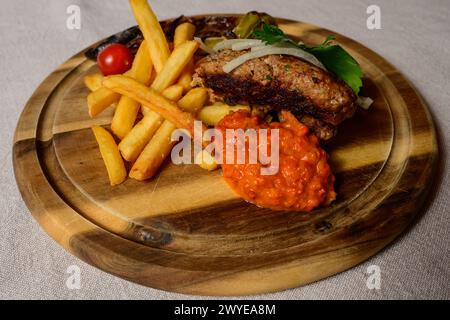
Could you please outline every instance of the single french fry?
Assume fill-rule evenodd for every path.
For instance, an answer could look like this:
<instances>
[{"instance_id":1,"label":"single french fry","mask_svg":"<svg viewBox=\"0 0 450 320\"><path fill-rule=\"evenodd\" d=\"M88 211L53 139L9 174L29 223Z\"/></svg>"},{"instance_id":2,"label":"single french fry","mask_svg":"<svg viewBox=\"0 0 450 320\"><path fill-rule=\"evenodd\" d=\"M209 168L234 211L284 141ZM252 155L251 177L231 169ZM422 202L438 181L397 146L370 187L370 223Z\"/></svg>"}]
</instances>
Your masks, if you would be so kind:
<instances>
[{"instance_id":1,"label":"single french fry","mask_svg":"<svg viewBox=\"0 0 450 320\"><path fill-rule=\"evenodd\" d=\"M164 122L142 152L134 164L129 174L129 177L140 181L148 179L154 176L154 175L170 152L174 144L171 140L172 133L177 127L169 121L164 121Z\"/></svg>"},{"instance_id":2,"label":"single french fry","mask_svg":"<svg viewBox=\"0 0 450 320\"><path fill-rule=\"evenodd\" d=\"M122 139L130 132L134 125L139 111L140 105L138 102L126 96L122 96L116 108L114 116L112 121L111 128L113 132L118 138ZM148 85L151 77L152 69L152 64L147 43L144 39L136 55L129 73L128 72L129 77L133 78L141 83Z\"/></svg>"},{"instance_id":3,"label":"single french fry","mask_svg":"<svg viewBox=\"0 0 450 320\"><path fill-rule=\"evenodd\" d=\"M116 93L109 89L104 87L102 87L90 93L87 98L88 108L89 113L90 117L95 117L107 108L113 104L117 103L122 95Z\"/></svg>"},{"instance_id":4,"label":"single french fry","mask_svg":"<svg viewBox=\"0 0 450 320\"><path fill-rule=\"evenodd\" d=\"M158 20L147 1L148 0L130 0L130 4L136 20L145 39L147 39L150 55L157 73L161 72L170 54L169 46L165 37L164 33Z\"/></svg>"},{"instance_id":5,"label":"single french fry","mask_svg":"<svg viewBox=\"0 0 450 320\"><path fill-rule=\"evenodd\" d=\"M84 78L84 82L87 88L91 91L95 91L102 87L103 75L99 73L95 73L95 74L86 75Z\"/></svg>"},{"instance_id":6,"label":"single french fry","mask_svg":"<svg viewBox=\"0 0 450 320\"><path fill-rule=\"evenodd\" d=\"M235 111L242 110L251 111L249 106L242 105L230 106L226 104L222 103L216 103L216 104L204 107L198 112L197 117L204 123L210 126L216 126L224 117L230 113Z\"/></svg>"},{"instance_id":7,"label":"single french fry","mask_svg":"<svg viewBox=\"0 0 450 320\"><path fill-rule=\"evenodd\" d=\"M126 76L115 75L107 77L103 80L103 85L107 88L119 94L125 95L139 102L146 107L157 113L167 120L171 121L176 127L186 129L193 134L194 124L194 118L192 114L183 111L179 109L176 103L171 101L153 89L146 86Z\"/></svg>"},{"instance_id":8,"label":"single french fry","mask_svg":"<svg viewBox=\"0 0 450 320\"><path fill-rule=\"evenodd\" d=\"M174 44L175 48L187 41L193 40L195 32L195 26L190 23L183 23L176 28L174 36ZM191 89L192 75L194 71L194 62L192 58L184 69L181 74L178 80L178 84L180 84L183 88L183 93L187 92Z\"/></svg>"},{"instance_id":9,"label":"single french fry","mask_svg":"<svg viewBox=\"0 0 450 320\"><path fill-rule=\"evenodd\" d=\"M198 163L199 166L204 169L210 171L216 170L219 166L215 159L208 151L204 150L202 150L202 151L198 153L195 159L195 163Z\"/></svg>"},{"instance_id":10,"label":"single french fry","mask_svg":"<svg viewBox=\"0 0 450 320\"><path fill-rule=\"evenodd\" d=\"M108 131L103 128L99 126L93 126L92 130L98 143L101 154L107 170L111 186L117 185L123 182L126 178L127 174L124 163L117 146L112 135Z\"/></svg>"},{"instance_id":11,"label":"single french fry","mask_svg":"<svg viewBox=\"0 0 450 320\"><path fill-rule=\"evenodd\" d=\"M120 139L122 139L130 132L134 125L140 108L140 103L126 96L122 96L118 103L112 120L111 127L112 132Z\"/></svg>"},{"instance_id":12,"label":"single french fry","mask_svg":"<svg viewBox=\"0 0 450 320\"><path fill-rule=\"evenodd\" d=\"M183 70L187 65L192 58L195 52L199 46L198 42L194 41L187 41L177 47L176 47L165 64L163 68L157 76L151 86L155 91L161 92L165 89L174 84L181 74Z\"/></svg>"},{"instance_id":13,"label":"single french fry","mask_svg":"<svg viewBox=\"0 0 450 320\"><path fill-rule=\"evenodd\" d=\"M128 76L146 85L149 85L152 75L153 64L149 52L148 43L145 39L141 44L137 52L132 65L131 69L127 72L127 76Z\"/></svg>"},{"instance_id":14,"label":"single french fry","mask_svg":"<svg viewBox=\"0 0 450 320\"><path fill-rule=\"evenodd\" d=\"M176 27L174 35L174 39L173 43L175 48L187 41L193 40L196 28L193 24L187 22L182 24L181 24Z\"/></svg>"},{"instance_id":15,"label":"single french fry","mask_svg":"<svg viewBox=\"0 0 450 320\"><path fill-rule=\"evenodd\" d=\"M183 93L187 92L192 88L191 84L193 79L192 76L194 72L194 62L191 60L185 68L179 78L177 82L177 83L183 87Z\"/></svg>"},{"instance_id":16,"label":"single french fry","mask_svg":"<svg viewBox=\"0 0 450 320\"><path fill-rule=\"evenodd\" d=\"M162 122L161 117L153 112L143 117L145 118L138 122L119 144L119 149L124 159L130 162L134 162L151 139L156 131L160 126Z\"/></svg>"},{"instance_id":17,"label":"single french fry","mask_svg":"<svg viewBox=\"0 0 450 320\"><path fill-rule=\"evenodd\" d=\"M179 101L181 99L183 92L183 87L178 84L176 84L169 87L162 92L162 95L168 99L175 102Z\"/></svg>"},{"instance_id":18,"label":"single french fry","mask_svg":"<svg viewBox=\"0 0 450 320\"><path fill-rule=\"evenodd\" d=\"M193 114L196 114L205 104L208 98L208 91L207 89L202 87L197 87L199 88L194 88L189 91L182 99L178 101L178 105L182 110L187 111Z\"/></svg>"},{"instance_id":19,"label":"single french fry","mask_svg":"<svg viewBox=\"0 0 450 320\"><path fill-rule=\"evenodd\" d=\"M157 76L157 73L156 72L152 72L151 78L149 84L151 85L153 83Z\"/></svg>"}]
</instances>

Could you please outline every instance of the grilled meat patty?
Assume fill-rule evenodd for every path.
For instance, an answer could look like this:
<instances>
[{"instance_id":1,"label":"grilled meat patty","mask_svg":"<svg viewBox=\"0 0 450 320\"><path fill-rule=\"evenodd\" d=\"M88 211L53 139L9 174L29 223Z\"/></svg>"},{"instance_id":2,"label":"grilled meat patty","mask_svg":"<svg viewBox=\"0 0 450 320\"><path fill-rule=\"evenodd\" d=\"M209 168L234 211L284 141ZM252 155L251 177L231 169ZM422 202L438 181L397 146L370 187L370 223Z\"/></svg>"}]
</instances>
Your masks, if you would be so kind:
<instances>
[{"instance_id":1,"label":"grilled meat patty","mask_svg":"<svg viewBox=\"0 0 450 320\"><path fill-rule=\"evenodd\" d=\"M223 66L228 62L247 52L241 51L224 50L218 53L210 55L201 60L197 64L194 76L193 85L199 85L212 89L215 95L219 96L226 102L247 104L261 106L268 106L277 110L287 109L306 125L310 127L323 141L332 137L335 132L335 126L353 115L356 108L356 97L350 87L330 73L300 59L291 56L271 55L250 60L241 65L230 73L224 73Z\"/></svg>"}]
</instances>

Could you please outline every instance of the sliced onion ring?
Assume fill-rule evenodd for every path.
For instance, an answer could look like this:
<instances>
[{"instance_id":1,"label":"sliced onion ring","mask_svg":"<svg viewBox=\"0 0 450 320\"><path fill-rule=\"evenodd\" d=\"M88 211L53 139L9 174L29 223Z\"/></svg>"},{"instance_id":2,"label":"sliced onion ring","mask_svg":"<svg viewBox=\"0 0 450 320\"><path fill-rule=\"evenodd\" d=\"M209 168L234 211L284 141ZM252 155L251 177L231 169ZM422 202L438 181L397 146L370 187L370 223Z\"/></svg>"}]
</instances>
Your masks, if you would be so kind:
<instances>
[{"instance_id":1,"label":"sliced onion ring","mask_svg":"<svg viewBox=\"0 0 450 320\"><path fill-rule=\"evenodd\" d=\"M242 42L234 43L231 48L234 51L239 51L249 49L254 47L263 45L263 43L261 40L253 39L249 39L248 41Z\"/></svg>"},{"instance_id":2,"label":"sliced onion ring","mask_svg":"<svg viewBox=\"0 0 450 320\"><path fill-rule=\"evenodd\" d=\"M231 49L234 44L241 43L245 43L249 41L253 41L253 39L227 39L215 45L213 48L214 51L221 51L227 49Z\"/></svg>"},{"instance_id":3,"label":"sliced onion ring","mask_svg":"<svg viewBox=\"0 0 450 320\"><path fill-rule=\"evenodd\" d=\"M311 54L300 49L294 48L286 48L267 46L267 48L253 50L234 59L230 61L223 66L223 72L229 73L233 70L238 67L242 64L250 60L258 58L269 55L287 55L294 56L298 58L302 59L322 69L326 70L322 64L316 57Z\"/></svg>"},{"instance_id":4,"label":"sliced onion ring","mask_svg":"<svg viewBox=\"0 0 450 320\"><path fill-rule=\"evenodd\" d=\"M210 54L212 54L216 52L212 49L211 49L205 45L201 38L197 37L194 37L194 40L198 42L200 45L200 49L201 49L207 53Z\"/></svg>"}]
</instances>

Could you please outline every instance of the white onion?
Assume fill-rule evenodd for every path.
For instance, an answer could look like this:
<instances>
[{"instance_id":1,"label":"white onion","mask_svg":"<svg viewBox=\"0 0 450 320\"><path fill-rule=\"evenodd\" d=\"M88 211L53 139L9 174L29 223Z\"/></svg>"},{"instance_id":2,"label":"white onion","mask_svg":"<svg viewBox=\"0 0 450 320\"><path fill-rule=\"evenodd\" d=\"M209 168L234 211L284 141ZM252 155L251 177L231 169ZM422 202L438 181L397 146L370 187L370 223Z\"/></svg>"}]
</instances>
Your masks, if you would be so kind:
<instances>
[{"instance_id":1,"label":"white onion","mask_svg":"<svg viewBox=\"0 0 450 320\"><path fill-rule=\"evenodd\" d=\"M372 103L373 103L373 99L372 99L369 97L358 96L357 101L357 105L366 110L368 110Z\"/></svg>"},{"instance_id":2,"label":"white onion","mask_svg":"<svg viewBox=\"0 0 450 320\"><path fill-rule=\"evenodd\" d=\"M287 48L267 46L266 48L252 50L255 48L252 48L251 52L242 55L236 58L225 64L223 68L224 72L228 73L247 61L269 55L288 55L297 57L313 64L325 70L325 68L322 64L316 57L309 53L297 48Z\"/></svg>"},{"instance_id":3,"label":"white onion","mask_svg":"<svg viewBox=\"0 0 450 320\"><path fill-rule=\"evenodd\" d=\"M245 43L253 40L251 39L227 39L215 45L213 48L214 51L221 51L227 49L231 49L234 44L241 43Z\"/></svg>"},{"instance_id":4,"label":"white onion","mask_svg":"<svg viewBox=\"0 0 450 320\"><path fill-rule=\"evenodd\" d=\"M253 39L249 39L249 40L245 42L241 42L235 43L232 45L231 49L235 51L239 51L249 49L254 47L263 45L263 42L260 40Z\"/></svg>"},{"instance_id":5,"label":"white onion","mask_svg":"<svg viewBox=\"0 0 450 320\"><path fill-rule=\"evenodd\" d=\"M261 50L262 49L267 48L267 45L265 44L260 44L262 45L258 45L251 47L251 51Z\"/></svg>"},{"instance_id":6,"label":"white onion","mask_svg":"<svg viewBox=\"0 0 450 320\"><path fill-rule=\"evenodd\" d=\"M205 45L201 38L197 37L194 37L194 40L198 42L200 45L200 49L201 49L209 54L212 54L216 52L214 50L210 48Z\"/></svg>"}]
</instances>

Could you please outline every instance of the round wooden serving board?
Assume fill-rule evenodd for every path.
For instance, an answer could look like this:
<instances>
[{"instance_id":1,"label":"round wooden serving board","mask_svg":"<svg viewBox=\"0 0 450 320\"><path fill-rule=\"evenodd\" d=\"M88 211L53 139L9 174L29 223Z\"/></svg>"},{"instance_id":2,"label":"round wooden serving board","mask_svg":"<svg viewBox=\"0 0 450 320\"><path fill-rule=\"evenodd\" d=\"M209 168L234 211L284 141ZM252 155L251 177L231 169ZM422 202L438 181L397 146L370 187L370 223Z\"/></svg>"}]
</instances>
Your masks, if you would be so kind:
<instances>
[{"instance_id":1,"label":"round wooden serving board","mask_svg":"<svg viewBox=\"0 0 450 320\"><path fill-rule=\"evenodd\" d=\"M427 108L415 90L396 69L377 54L354 41L330 31L304 23L279 19L278 23L289 34L301 38L307 43L321 43L328 34L337 34L337 39L360 63L365 73L364 94L376 100L369 111L358 110L356 116L340 125L337 138L326 147L337 179L336 186L339 199L329 207L308 213L273 211L259 208L240 199L226 186L219 171L210 173L194 165L176 166L168 162L155 179L145 183L129 180L119 186L111 187L94 137L90 129L92 125L109 125L113 112L112 107L95 119L89 118L86 102L87 90L83 84L83 76L98 71L96 64L84 57L83 52L71 58L51 74L39 87L26 105L17 126L14 143L13 158L16 178L23 197L31 212L47 233L74 255L101 269L123 278L151 287L190 294L213 295L240 295L270 292L294 287L324 278L352 267L378 252L396 237L410 224L426 197L437 161L438 151L433 123Z\"/></svg>"}]
</instances>

